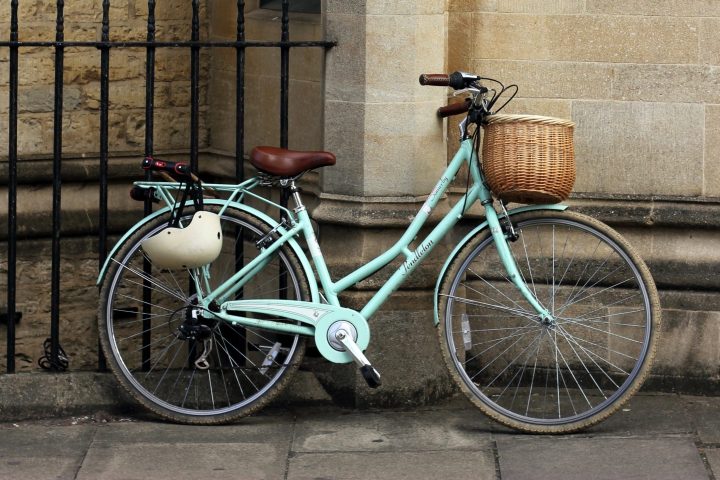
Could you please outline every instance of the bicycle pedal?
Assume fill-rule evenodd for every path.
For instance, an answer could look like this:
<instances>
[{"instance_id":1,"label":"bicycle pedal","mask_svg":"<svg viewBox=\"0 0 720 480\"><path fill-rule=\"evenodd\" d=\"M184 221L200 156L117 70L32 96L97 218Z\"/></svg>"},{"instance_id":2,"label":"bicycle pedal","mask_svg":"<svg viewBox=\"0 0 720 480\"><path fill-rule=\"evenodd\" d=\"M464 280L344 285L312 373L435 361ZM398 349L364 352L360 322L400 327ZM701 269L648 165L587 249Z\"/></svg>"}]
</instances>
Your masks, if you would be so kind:
<instances>
[{"instance_id":1,"label":"bicycle pedal","mask_svg":"<svg viewBox=\"0 0 720 480\"><path fill-rule=\"evenodd\" d=\"M382 384L381 377L378 371L371 365L365 365L359 368L366 382L370 388L379 388Z\"/></svg>"}]
</instances>

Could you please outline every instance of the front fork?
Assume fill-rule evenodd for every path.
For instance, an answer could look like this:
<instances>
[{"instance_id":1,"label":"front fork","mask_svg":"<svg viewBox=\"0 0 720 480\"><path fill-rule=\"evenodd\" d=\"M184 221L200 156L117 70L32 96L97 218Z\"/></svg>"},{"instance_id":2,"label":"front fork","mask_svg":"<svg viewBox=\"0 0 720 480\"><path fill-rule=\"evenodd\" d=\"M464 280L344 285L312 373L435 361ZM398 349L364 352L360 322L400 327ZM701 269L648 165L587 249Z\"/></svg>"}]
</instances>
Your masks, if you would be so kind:
<instances>
[{"instance_id":1,"label":"front fork","mask_svg":"<svg viewBox=\"0 0 720 480\"><path fill-rule=\"evenodd\" d=\"M524 278L518 269L517 264L508 244L508 237L514 234L511 227L509 232L504 232L497 213L492 204L492 199L489 198L482 201L485 211L487 223L496 246L501 261L507 273L510 280L539 316L539 321L544 325L551 326L555 324L555 320L551 313L540 304L535 294L530 291ZM508 222L512 222L509 216L506 212L505 217Z\"/></svg>"}]
</instances>

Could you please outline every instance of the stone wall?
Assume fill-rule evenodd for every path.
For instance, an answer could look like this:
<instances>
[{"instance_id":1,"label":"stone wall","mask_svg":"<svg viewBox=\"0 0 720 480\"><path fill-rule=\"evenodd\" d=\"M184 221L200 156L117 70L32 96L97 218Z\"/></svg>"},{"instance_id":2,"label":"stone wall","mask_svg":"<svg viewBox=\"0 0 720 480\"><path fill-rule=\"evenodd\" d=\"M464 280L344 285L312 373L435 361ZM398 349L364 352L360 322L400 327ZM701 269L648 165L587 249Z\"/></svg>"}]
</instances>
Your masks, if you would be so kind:
<instances>
[{"instance_id":1,"label":"stone wall","mask_svg":"<svg viewBox=\"0 0 720 480\"><path fill-rule=\"evenodd\" d=\"M717 97L719 7L702 0L667 1L525 0L465 0L406 2L327 0L324 21L318 15L293 15L291 39L331 39L339 43L326 57L321 49L293 49L290 70L290 148L326 148L338 154L338 165L310 178L307 198L320 225L321 242L335 276L346 273L393 243L432 188L432 176L441 169L446 136L449 151L456 145L453 121L446 127L432 115L446 92L417 86L417 73L459 69L478 72L520 85L520 94L507 111L560 116L576 120L578 177L571 205L615 225L641 250L661 288L664 311L664 336L653 378L666 389L702 386L709 392L720 386L720 282L715 271L720 258L720 187L717 180L720 169L720 102ZM68 49L66 60L64 159L61 343L71 356L72 369L95 368L96 346L94 332L97 210L97 157L99 129L99 53L93 49ZM49 323L48 275L53 73L51 49L24 49L21 62L20 121L20 244L18 308L24 315L18 330L18 370L34 369ZM368 391L352 366L322 366L319 370L336 371L335 381L319 376L330 391L354 405L410 404L442 396L450 390L431 323L431 293L444 248L439 248L419 272L417 283L399 292L380 312L372 325L374 340L368 354L379 366L389 386L380 393ZM111 80L111 202L116 233L140 214L138 208L125 199L129 179L134 177L144 141L144 50L113 50ZM201 167L230 174L234 160L235 50L215 49L202 51L201 124ZM186 156L189 145L189 53L185 50L159 50L156 87L155 149L168 155ZM279 143L279 53L270 49L252 49L247 52L245 146ZM111 38L144 40L147 9L145 0L113 0ZM66 39L99 39L100 0L66 2ZM21 1L21 39L54 39L54 1ZM185 0L158 1L158 40L190 37L190 7ZM202 2L203 38L228 41L235 38L234 8L221 0ZM279 39L279 15L247 2L247 39ZM343 300L360 308L388 275L386 271L349 291ZM7 49L0 48L0 118L7 118ZM8 8L0 7L0 37L8 38ZM5 291L6 255L1 250L0 295ZM0 149L0 190L5 173L7 152ZM0 195L0 224L6 224L6 195ZM7 144L7 132L0 122L0 147ZM0 344L4 344L5 329L0 327Z\"/></svg>"},{"instance_id":2,"label":"stone wall","mask_svg":"<svg viewBox=\"0 0 720 480\"><path fill-rule=\"evenodd\" d=\"M280 145L280 51L276 48L260 48L246 49L245 84L245 153L258 145ZM289 70L289 147L295 149L322 149L322 121L323 101L322 82L324 54L323 48L296 48L291 50ZM209 110L208 121L212 133L211 146L216 153L235 157L236 58L235 49L214 49L211 53L211 72L208 101ZM246 39L256 41L279 41L281 37L280 12L256 8L258 2L246 2L245 31ZM210 36L213 41L235 41L237 25L235 16L227 14L228 7L220 2L213 2L210 9ZM323 40L323 33L320 15L291 13L289 29L291 40Z\"/></svg>"},{"instance_id":3,"label":"stone wall","mask_svg":"<svg viewBox=\"0 0 720 480\"><path fill-rule=\"evenodd\" d=\"M99 148L100 52L94 47L66 48L64 60L63 152L68 158L97 156ZM30 47L20 49L18 107L18 152L22 160L45 158L52 152L53 138L54 74L54 48ZM114 154L144 151L145 49L118 48L111 51L110 76L109 149ZM189 147L190 103L190 55L187 49L157 49L155 87L155 149L159 151L187 151ZM145 41L147 36L147 0L114 0L110 12L110 41ZM19 2L19 41L55 41L56 2L45 0ZM95 0L65 2L65 41L97 41L101 39L102 2ZM156 36L157 41L190 40L192 13L189 2L174 0L158 2ZM3 47L0 51L0 115L7 119L8 107L8 49ZM201 109L206 110L209 59L204 55L201 76L205 83L201 89ZM0 8L0 38L9 39L9 4ZM202 123L200 134L201 146L208 145L208 128ZM0 145L7 145L7 129L0 130ZM7 148L0 150L0 158L7 158ZM207 18L204 2L200 18ZM203 22L202 35L206 37L207 23Z\"/></svg>"},{"instance_id":4,"label":"stone wall","mask_svg":"<svg viewBox=\"0 0 720 480\"><path fill-rule=\"evenodd\" d=\"M60 341L70 358L71 370L97 369L96 288L99 179L100 95L100 52L93 47L65 49L64 72L61 249ZM50 333L50 291L53 125L54 91L54 49L50 47L29 47L20 49L18 105L18 220L17 309L23 317L17 326L16 367L18 371L37 369L43 341ZM110 69L109 149L111 157L109 199L111 232L120 232L142 216L142 205L129 200L127 193L131 180L140 178L139 159L143 156L145 140L145 94L146 54L144 49L122 47L111 50ZM190 53L188 49L162 48L156 51L154 113L154 149L156 154L187 159L190 143ZM110 12L110 41L145 41L147 36L147 0L112 0ZM24 0L19 3L19 41L55 41L56 2L48 0ZM101 37L102 2L97 0L65 1L65 41L99 41ZM192 3L182 0L163 0L156 5L156 40L161 41L189 40L191 36ZM9 49L0 47L0 225L7 225L7 177ZM207 117L210 58L205 49L201 54L200 119L200 148L207 151L210 139ZM4 307L7 291L7 234L4 226L0 231L0 302ZM0 9L0 38L9 39L10 2L4 2ZM208 38L208 10L206 2L201 2L201 38ZM0 358L0 372L5 370L5 327L0 332L3 354Z\"/></svg>"},{"instance_id":5,"label":"stone wall","mask_svg":"<svg viewBox=\"0 0 720 480\"><path fill-rule=\"evenodd\" d=\"M519 95L505 111L571 118L577 124L575 140L578 173L571 204L612 224L629 237L648 263L661 289L664 312L664 335L654 372L679 385L692 381L720 380L720 302L716 269L720 259L720 135L720 99L718 95L720 4L698 0L666 1L635 0L631 1L567 0L540 2L524 0L451 0L448 17L448 70L465 70L519 85Z\"/></svg>"},{"instance_id":6,"label":"stone wall","mask_svg":"<svg viewBox=\"0 0 720 480\"><path fill-rule=\"evenodd\" d=\"M66 48L64 73L60 341L69 356L72 371L97 368L96 290L99 179L100 55L97 48ZM23 314L16 331L17 371L34 370L50 331L50 298L53 123L54 93L54 48L34 47L20 50L18 106L18 179L18 259L17 310ZM116 236L142 217L142 205L127 198L130 183L142 175L138 165L145 145L145 50L141 48L119 48L111 50L110 73L109 147L110 153L110 233ZM216 175L234 175L236 78L235 48L201 49L200 96L200 169ZM187 160L190 144L190 53L188 48L159 48L156 53L154 151L164 158ZM259 144L279 145L280 138L280 55L277 48L247 49L246 70L245 143L247 151ZM322 149L322 83L324 52L322 48L292 49L290 68L290 148ZM111 0L110 41L146 41L148 0ZM56 1L52 0L21 0L19 12L19 41L55 41ZM102 0L80 0L65 3L65 41L97 41L101 40ZM156 3L156 40L161 41L190 40L192 7L188 0L163 0ZM236 2L209 0L200 2L201 39L236 40ZM7 137L9 60L8 48L0 48L0 225L7 225ZM248 1L246 5L246 39L280 41L280 12L258 9L258 2ZM315 40L323 37L320 15L291 14L290 40ZM0 227L0 306L5 304L7 288L7 230ZM0 5L0 38L9 39L10 5ZM0 373L5 370L6 329L0 325Z\"/></svg>"}]
</instances>

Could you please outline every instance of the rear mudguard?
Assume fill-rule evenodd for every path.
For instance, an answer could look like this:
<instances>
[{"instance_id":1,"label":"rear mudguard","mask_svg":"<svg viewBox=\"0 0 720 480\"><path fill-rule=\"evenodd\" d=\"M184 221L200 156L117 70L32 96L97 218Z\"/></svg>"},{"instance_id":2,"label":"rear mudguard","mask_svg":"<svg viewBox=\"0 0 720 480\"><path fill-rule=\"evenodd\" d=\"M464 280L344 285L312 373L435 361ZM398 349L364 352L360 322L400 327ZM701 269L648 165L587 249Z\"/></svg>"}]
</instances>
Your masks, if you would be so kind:
<instances>
[{"instance_id":1,"label":"rear mudguard","mask_svg":"<svg viewBox=\"0 0 720 480\"><path fill-rule=\"evenodd\" d=\"M442 280L450 264L458 253L474 236L489 227L487 221L485 221L470 232L459 242L447 259L441 270L440 274L437 279L434 294L434 323L437 327L439 323L438 298L440 286ZM554 211L564 211L569 207L561 204L555 204L553 205L536 205L521 207L508 211L508 216L512 216L521 213L533 211L549 210ZM503 214L500 218L504 218Z\"/></svg>"},{"instance_id":2,"label":"rear mudguard","mask_svg":"<svg viewBox=\"0 0 720 480\"><path fill-rule=\"evenodd\" d=\"M170 207L165 207L142 219L131 228L124 235L116 244L108 256L98 277L96 284L101 285L107 272L109 265L120 246L134 233L150 221L170 211ZM301 263L310 285L311 300L315 302L319 301L319 296L317 282L310 263L307 258L303 250L295 239L290 239L287 244L297 256ZM278 222L267 215L253 208L241 203L233 202L228 203L224 200L205 199L204 204L223 206L226 205L256 216L274 228L278 226ZM281 235L286 232L286 229L279 227L276 231Z\"/></svg>"}]
</instances>

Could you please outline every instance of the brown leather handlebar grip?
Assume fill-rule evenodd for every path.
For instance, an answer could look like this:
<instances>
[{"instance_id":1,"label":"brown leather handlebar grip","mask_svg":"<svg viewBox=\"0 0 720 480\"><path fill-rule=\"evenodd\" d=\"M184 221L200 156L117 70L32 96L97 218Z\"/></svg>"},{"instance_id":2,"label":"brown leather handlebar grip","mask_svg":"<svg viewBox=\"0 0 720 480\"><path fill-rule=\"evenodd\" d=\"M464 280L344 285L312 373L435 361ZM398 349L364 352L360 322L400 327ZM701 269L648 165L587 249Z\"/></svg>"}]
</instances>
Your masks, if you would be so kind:
<instances>
[{"instance_id":1,"label":"brown leather handlebar grip","mask_svg":"<svg viewBox=\"0 0 720 480\"><path fill-rule=\"evenodd\" d=\"M449 75L445 74L421 74L419 78L419 83L424 86L449 86Z\"/></svg>"},{"instance_id":2,"label":"brown leather handlebar grip","mask_svg":"<svg viewBox=\"0 0 720 480\"><path fill-rule=\"evenodd\" d=\"M443 107L438 108L437 112L437 116L441 118L445 118L451 116L464 113L468 111L471 105L471 101L468 97L464 102L451 104Z\"/></svg>"}]
</instances>

